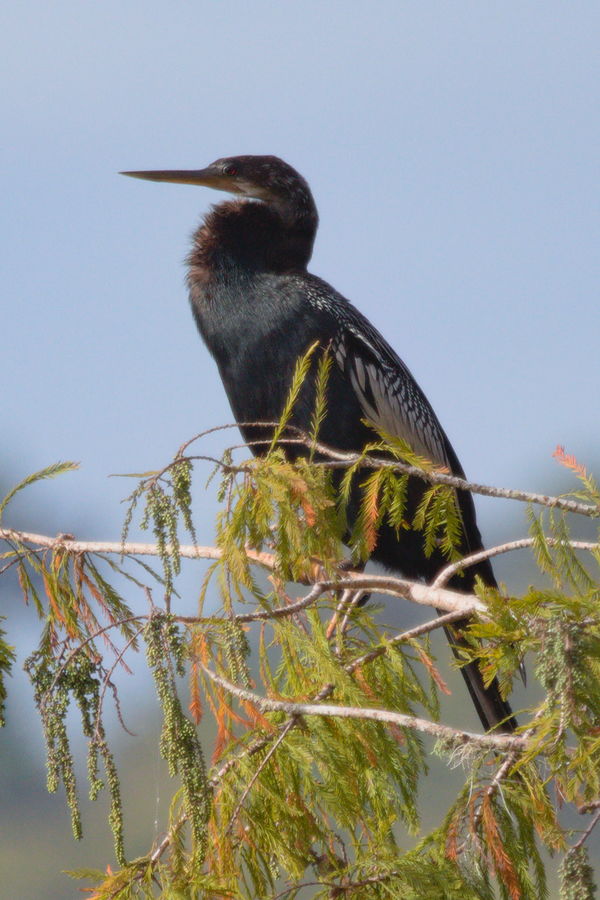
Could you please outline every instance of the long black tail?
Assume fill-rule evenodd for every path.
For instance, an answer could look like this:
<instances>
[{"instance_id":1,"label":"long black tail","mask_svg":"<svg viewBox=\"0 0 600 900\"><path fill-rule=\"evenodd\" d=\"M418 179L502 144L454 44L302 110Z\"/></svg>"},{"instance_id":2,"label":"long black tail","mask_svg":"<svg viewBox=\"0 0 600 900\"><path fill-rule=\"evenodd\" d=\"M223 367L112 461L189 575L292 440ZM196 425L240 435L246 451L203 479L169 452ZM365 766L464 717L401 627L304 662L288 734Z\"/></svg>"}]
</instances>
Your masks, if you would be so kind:
<instances>
[{"instance_id":1,"label":"long black tail","mask_svg":"<svg viewBox=\"0 0 600 900\"><path fill-rule=\"evenodd\" d=\"M486 687L477 663L470 663L460 668L474 706L483 726L486 731L495 728L500 731L511 733L519 726L508 703L501 696L496 678ZM467 646L465 641L460 636L460 627L468 624L468 620L461 620L450 628L446 627L445 631L454 653L457 658L461 657L460 650L461 644Z\"/></svg>"},{"instance_id":2,"label":"long black tail","mask_svg":"<svg viewBox=\"0 0 600 900\"><path fill-rule=\"evenodd\" d=\"M486 687L477 663L469 663L460 669L481 722L486 731L496 727L498 731L514 732L518 725L508 702L502 698L496 678ZM467 592L473 589L476 575L480 576L486 585L493 587L498 586L488 560L465 572L463 577L451 579L448 586L452 589ZM444 629L456 658L461 659L461 646L468 646L466 641L461 636L461 629L469 624L468 620L460 620Z\"/></svg>"},{"instance_id":3,"label":"long black tail","mask_svg":"<svg viewBox=\"0 0 600 900\"><path fill-rule=\"evenodd\" d=\"M423 536L419 532L408 530L399 537L388 526L383 525L379 532L377 545L373 554L373 558L404 577L418 579L431 583L440 569L447 565L447 560L436 550L430 557L426 557L423 550ZM477 663L471 663L461 667L461 671L476 710L483 726L486 731L493 728L510 733L516 729L517 723L508 702L502 699L497 681L493 681L486 687ZM486 560L465 570L463 575L456 575L448 582L448 587L459 592L472 593L477 575L485 584L491 587L498 587L490 562ZM465 553L474 552L482 548L481 540L475 521L475 516L470 495L466 495L463 511L469 526L469 541ZM465 618L444 629L457 659L461 659L461 643L465 648L467 644L460 632L470 623Z\"/></svg>"}]
</instances>

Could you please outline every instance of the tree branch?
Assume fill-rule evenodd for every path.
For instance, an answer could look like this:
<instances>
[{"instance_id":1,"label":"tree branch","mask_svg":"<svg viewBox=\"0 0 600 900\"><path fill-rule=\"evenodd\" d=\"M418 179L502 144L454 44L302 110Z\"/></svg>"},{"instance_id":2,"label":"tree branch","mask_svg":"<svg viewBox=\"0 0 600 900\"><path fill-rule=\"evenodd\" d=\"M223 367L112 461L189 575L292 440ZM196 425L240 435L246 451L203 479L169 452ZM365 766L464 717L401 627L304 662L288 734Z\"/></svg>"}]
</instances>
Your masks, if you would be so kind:
<instances>
[{"instance_id":1,"label":"tree branch","mask_svg":"<svg viewBox=\"0 0 600 900\"><path fill-rule=\"evenodd\" d=\"M267 621L272 619L283 618L294 614L312 605L321 595L325 591L320 583L316 583L307 595L295 603L269 610L263 610L257 613L237 614L230 617L237 623L247 623L255 621ZM206 617L183 616L175 615L175 620L184 624L200 624L206 620Z\"/></svg>"},{"instance_id":2,"label":"tree branch","mask_svg":"<svg viewBox=\"0 0 600 900\"><path fill-rule=\"evenodd\" d=\"M343 589L373 591L390 596L401 597L419 605L438 608L447 612L461 612L466 617L475 613L485 613L485 606L475 595L431 587L420 583L385 575L367 574L361 571L343 571L339 578L322 579L323 570L319 561L315 559L315 575L309 582L321 591ZM160 556L158 545L149 543L93 542L75 540L69 535L50 536L0 528L0 539L14 542L31 544L54 551L60 550L74 554L90 553L126 556ZM224 555L219 548L197 545L179 545L179 555L185 558L219 560ZM250 562L271 571L276 567L277 562L275 554L245 548L245 552ZM272 618L274 614L283 616L297 610L284 606L280 611L258 613L239 618L238 622ZM305 598L296 605L300 610L313 600ZM167 544L166 549L169 553L171 548ZM194 622L191 617L185 621Z\"/></svg>"},{"instance_id":3,"label":"tree branch","mask_svg":"<svg viewBox=\"0 0 600 900\"><path fill-rule=\"evenodd\" d=\"M0 527L0 538L11 542L30 543L42 548L53 550L64 550L70 553L88 553L127 556L160 556L157 543L126 542L86 541L75 540L71 535L59 535L55 537ZM198 545L180 545L178 551L180 556L185 558L218 560L222 558L222 553L218 548ZM274 568L275 562L272 554L252 550L247 548L246 555L251 562L269 569ZM171 553L171 547L167 544L167 552Z\"/></svg>"},{"instance_id":4,"label":"tree branch","mask_svg":"<svg viewBox=\"0 0 600 900\"><path fill-rule=\"evenodd\" d=\"M431 589L443 588L454 574L487 559L515 550L529 548L533 546L536 541L532 538L523 538L482 550L464 557L460 560L450 564L442 569L430 585ZM600 543L572 540L565 542L559 539L549 537L545 539L550 547L566 544L574 550L584 550L592 552L600 550Z\"/></svg>"},{"instance_id":5,"label":"tree branch","mask_svg":"<svg viewBox=\"0 0 600 900\"><path fill-rule=\"evenodd\" d=\"M377 647L352 661L344 667L346 672L350 674L357 668L370 662L386 653L389 646L393 646L413 640L438 628L445 626L463 618L464 614L462 611L455 611L436 618L413 628L400 633L390 638L384 646Z\"/></svg>"},{"instance_id":6,"label":"tree branch","mask_svg":"<svg viewBox=\"0 0 600 900\"><path fill-rule=\"evenodd\" d=\"M562 497L547 495L515 489L501 488L469 481L465 479L436 470L426 470L399 460L339 451L327 445L317 441L297 427L287 424L287 431L295 433L298 437L279 437L278 445L303 445L328 457L329 461L319 461L315 464L329 468L347 468L357 463L366 468L391 468L403 473L414 476L431 484L443 484L480 495L520 501L560 509L594 518L600 516L600 505L582 503ZM195 441L213 432L232 428L257 427L278 428L279 422L250 422L218 426L193 437L180 448L179 456ZM269 447L271 440L259 440L231 446L228 450L251 449L256 446ZM236 467L228 464L229 470Z\"/></svg>"},{"instance_id":7,"label":"tree branch","mask_svg":"<svg viewBox=\"0 0 600 900\"><path fill-rule=\"evenodd\" d=\"M360 461L365 468L392 468L398 471L421 479L431 484L443 484L458 489L485 496L515 500L553 508L557 508L594 518L600 516L600 506L582 503L560 497L513 489L495 487L474 482L436 470L426 470L400 461L370 456L361 457L358 453L341 453L326 445L315 443L315 448L320 452L329 456L331 460L341 462L345 468ZM319 464L327 466L335 466L335 462Z\"/></svg>"},{"instance_id":8,"label":"tree branch","mask_svg":"<svg viewBox=\"0 0 600 900\"><path fill-rule=\"evenodd\" d=\"M269 761L285 738L296 724L296 717L290 717L264 758L256 769L238 801L225 830L225 835L230 832L241 810L246 799L263 770L265 769Z\"/></svg>"},{"instance_id":9,"label":"tree branch","mask_svg":"<svg viewBox=\"0 0 600 900\"><path fill-rule=\"evenodd\" d=\"M505 734L480 734L456 729L417 717L387 710L368 707L352 707L323 704L311 704L265 698L249 690L233 684L201 663L202 669L211 680L238 698L252 703L264 710L283 712L290 716L329 716L369 720L393 724L428 734L442 740L474 744L490 749L501 751L518 751L525 748L525 741L517 736Z\"/></svg>"},{"instance_id":10,"label":"tree branch","mask_svg":"<svg viewBox=\"0 0 600 900\"><path fill-rule=\"evenodd\" d=\"M581 836L579 840L575 843L571 849L571 851L579 849L587 840L600 821L600 809L593 818L588 827Z\"/></svg>"}]
</instances>

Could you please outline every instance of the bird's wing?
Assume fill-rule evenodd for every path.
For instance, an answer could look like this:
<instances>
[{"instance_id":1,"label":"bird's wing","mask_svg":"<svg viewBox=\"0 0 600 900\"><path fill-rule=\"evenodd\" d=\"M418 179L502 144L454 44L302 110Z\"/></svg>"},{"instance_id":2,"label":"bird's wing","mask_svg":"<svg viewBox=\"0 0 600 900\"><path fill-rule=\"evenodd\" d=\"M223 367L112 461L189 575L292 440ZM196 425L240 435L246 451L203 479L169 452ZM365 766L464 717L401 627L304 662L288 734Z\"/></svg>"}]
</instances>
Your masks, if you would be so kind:
<instances>
[{"instance_id":1,"label":"bird's wing","mask_svg":"<svg viewBox=\"0 0 600 900\"><path fill-rule=\"evenodd\" d=\"M355 324L348 320L334 339L332 347L337 363L349 379L366 419L377 429L406 441L416 453L424 456L433 462L454 469L449 456L448 441L429 403L408 369L376 330L365 321Z\"/></svg>"}]
</instances>

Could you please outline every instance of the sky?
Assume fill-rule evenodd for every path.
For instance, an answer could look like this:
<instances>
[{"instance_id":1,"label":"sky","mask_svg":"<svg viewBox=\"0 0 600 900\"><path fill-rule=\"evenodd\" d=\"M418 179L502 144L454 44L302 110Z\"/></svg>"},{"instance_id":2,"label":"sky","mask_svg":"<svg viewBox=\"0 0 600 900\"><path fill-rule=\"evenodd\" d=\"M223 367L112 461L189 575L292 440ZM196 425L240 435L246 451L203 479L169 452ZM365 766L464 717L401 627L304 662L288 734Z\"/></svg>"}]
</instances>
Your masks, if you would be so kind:
<instances>
[{"instance_id":1,"label":"sky","mask_svg":"<svg viewBox=\"0 0 600 900\"><path fill-rule=\"evenodd\" d=\"M424 388L471 478L500 486L549 491L572 484L551 458L557 443L598 471L599 275L600 7L594 2L403 2L399 0L206 2L18 2L0 12L0 109L4 139L0 143L3 372L0 488L58 459L79 460L81 471L35 489L15 506L7 522L34 531L71 532L83 538L117 538L129 485L108 475L161 467L192 434L232 420L217 371L195 330L186 295L183 264L191 233L220 194L188 186L144 183L118 176L121 169L201 168L219 156L268 152L284 157L308 179L322 219L311 268L353 301L385 335ZM522 510L478 499L482 529L488 543L521 537L526 529ZM199 538L207 544L213 533L214 501L209 495L198 511ZM218 453L228 441L219 433L203 445Z\"/></svg>"},{"instance_id":2,"label":"sky","mask_svg":"<svg viewBox=\"0 0 600 900\"><path fill-rule=\"evenodd\" d=\"M73 531L81 521L98 536L111 531L124 484L106 475L156 467L193 433L232 419L216 369L194 328L186 296L183 262L191 233L208 207L224 196L199 187L134 182L116 174L121 169L200 167L222 155L272 152L290 161L310 182L322 217L311 268L353 301L383 332L426 391L470 476L495 484L545 490L558 471L550 456L558 442L590 464L597 454L599 224L598 177L600 62L597 46L600 11L594 3L275 3L31 3L26 0L2 12L1 108L6 138L0 149L4 210L0 246L4 259L2 468L10 481L59 458L79 459L82 472L35 495L51 500L56 530Z\"/></svg>"}]
</instances>

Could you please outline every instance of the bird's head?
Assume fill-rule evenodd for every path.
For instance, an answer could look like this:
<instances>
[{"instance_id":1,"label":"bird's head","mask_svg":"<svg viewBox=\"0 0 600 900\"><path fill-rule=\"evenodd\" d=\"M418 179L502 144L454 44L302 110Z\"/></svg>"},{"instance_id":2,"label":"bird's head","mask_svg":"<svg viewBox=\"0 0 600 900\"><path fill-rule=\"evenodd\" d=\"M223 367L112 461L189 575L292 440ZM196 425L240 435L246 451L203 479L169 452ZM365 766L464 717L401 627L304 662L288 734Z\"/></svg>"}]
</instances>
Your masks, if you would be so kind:
<instances>
[{"instance_id":1,"label":"bird's head","mask_svg":"<svg viewBox=\"0 0 600 900\"><path fill-rule=\"evenodd\" d=\"M265 206L261 233L265 251L272 262L275 255L285 260L285 266L304 267L310 258L318 222L317 210L308 183L292 166L276 156L244 155L219 159L201 170L171 170L127 171L122 174L142 179L204 186L234 194L251 202L234 205L228 203L215 208L214 214L224 214L228 236L235 235L235 245L251 242L253 255L258 259L257 240L257 207ZM234 221L242 224L245 237L241 240L239 228L234 228ZM251 222L251 235L246 229ZM251 213L250 219L244 213Z\"/></svg>"},{"instance_id":2,"label":"bird's head","mask_svg":"<svg viewBox=\"0 0 600 900\"><path fill-rule=\"evenodd\" d=\"M204 186L262 201L277 206L300 194L311 194L307 183L295 169L280 158L273 156L244 155L219 159L201 170L168 170L128 171L121 173L132 177L155 181L171 182Z\"/></svg>"}]
</instances>

